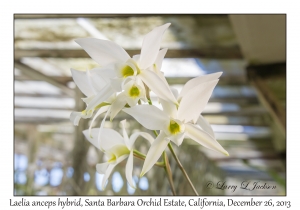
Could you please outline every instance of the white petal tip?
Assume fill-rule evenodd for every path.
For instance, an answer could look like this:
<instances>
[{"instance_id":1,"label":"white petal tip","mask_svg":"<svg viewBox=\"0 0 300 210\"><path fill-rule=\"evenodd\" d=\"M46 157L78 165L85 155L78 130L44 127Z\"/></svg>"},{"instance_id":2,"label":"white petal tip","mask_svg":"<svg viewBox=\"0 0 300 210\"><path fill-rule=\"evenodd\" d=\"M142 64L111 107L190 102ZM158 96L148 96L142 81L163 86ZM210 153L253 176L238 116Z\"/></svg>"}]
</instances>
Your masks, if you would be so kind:
<instances>
[{"instance_id":1,"label":"white petal tip","mask_svg":"<svg viewBox=\"0 0 300 210\"><path fill-rule=\"evenodd\" d=\"M227 151L223 153L227 156L230 156L228 152Z\"/></svg>"},{"instance_id":2,"label":"white petal tip","mask_svg":"<svg viewBox=\"0 0 300 210\"><path fill-rule=\"evenodd\" d=\"M143 172L141 172L140 177L141 179L143 177L145 173Z\"/></svg>"}]
</instances>

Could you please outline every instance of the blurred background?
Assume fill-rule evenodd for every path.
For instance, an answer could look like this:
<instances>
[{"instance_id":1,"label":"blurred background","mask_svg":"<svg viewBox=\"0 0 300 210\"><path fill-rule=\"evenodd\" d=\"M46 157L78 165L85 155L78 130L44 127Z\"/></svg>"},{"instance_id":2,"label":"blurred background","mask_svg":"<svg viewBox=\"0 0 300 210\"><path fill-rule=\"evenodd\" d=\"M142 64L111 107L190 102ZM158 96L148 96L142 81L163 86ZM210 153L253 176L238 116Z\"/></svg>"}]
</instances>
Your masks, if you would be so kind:
<instances>
[{"instance_id":1,"label":"blurred background","mask_svg":"<svg viewBox=\"0 0 300 210\"><path fill-rule=\"evenodd\" d=\"M69 119L71 111L81 111L86 108L81 100L83 96L72 80L70 68L84 71L98 66L73 40L77 38L92 37L114 41L125 49L131 56L140 53L143 37L155 27L168 22L173 23L164 35L161 47L169 49L163 62L162 69L170 85L180 90L189 79L201 75L222 71L223 74L210 100L202 114L212 126L218 141L229 153L228 157L195 144L189 139L184 140L181 148L173 147L200 195L286 195L286 189L286 15L190 15L110 14L72 14L64 15L42 14L15 14L14 19L14 109L14 195L172 195L164 170L154 167L144 177L138 178L143 162L134 158L134 177L136 189L131 188L127 183L125 176L125 161L118 165L111 175L105 190L101 188L102 176L96 172L95 165L105 161L102 153L83 138L82 131L88 128L90 121L81 119L79 126L73 126ZM168 152L177 195L194 195L171 155ZM105 127L121 130L119 121L126 118L128 123L127 130L129 134L139 131L151 132L144 129L126 113L122 112L112 122L106 121ZM248 190L239 188L243 181L268 185L272 189ZM136 145L136 149L146 154L149 146L141 137ZM237 190L216 188L219 181L225 185L237 185ZM206 186L210 181L216 186L210 189ZM94 126L99 126L101 120L100 116Z\"/></svg>"}]
</instances>

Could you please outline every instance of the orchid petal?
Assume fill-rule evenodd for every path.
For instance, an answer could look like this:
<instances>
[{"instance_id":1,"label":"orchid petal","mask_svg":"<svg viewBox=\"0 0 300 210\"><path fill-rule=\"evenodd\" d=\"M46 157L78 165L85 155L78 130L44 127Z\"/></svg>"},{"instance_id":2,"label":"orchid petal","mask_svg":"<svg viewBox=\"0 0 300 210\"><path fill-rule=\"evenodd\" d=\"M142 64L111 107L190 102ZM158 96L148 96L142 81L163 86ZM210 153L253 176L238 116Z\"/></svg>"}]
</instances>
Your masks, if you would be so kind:
<instances>
[{"instance_id":1,"label":"orchid petal","mask_svg":"<svg viewBox=\"0 0 300 210\"><path fill-rule=\"evenodd\" d=\"M103 102L109 98L115 91L111 88L110 84L107 84L100 92L95 95L95 97L91 100L86 109L87 110L93 109L99 104Z\"/></svg>"},{"instance_id":2,"label":"orchid petal","mask_svg":"<svg viewBox=\"0 0 300 210\"><path fill-rule=\"evenodd\" d=\"M115 69L115 64L111 64L106 66L105 67L95 68L91 70L90 70L92 75L94 76L92 77L99 77L103 78L106 82L107 83L109 83L110 79L115 78L117 75Z\"/></svg>"},{"instance_id":3,"label":"orchid petal","mask_svg":"<svg viewBox=\"0 0 300 210\"><path fill-rule=\"evenodd\" d=\"M82 114L81 112L73 112L75 111L71 112L70 117L70 121L74 124L72 125L78 126L79 122L81 118Z\"/></svg>"},{"instance_id":4,"label":"orchid petal","mask_svg":"<svg viewBox=\"0 0 300 210\"><path fill-rule=\"evenodd\" d=\"M215 138L214 132L211 126L207 121L202 115L200 115L197 121L197 123L202 129L208 133L214 138Z\"/></svg>"},{"instance_id":5,"label":"orchid petal","mask_svg":"<svg viewBox=\"0 0 300 210\"><path fill-rule=\"evenodd\" d=\"M183 97L192 89L198 85L203 83L218 79L222 74L222 72L216 72L218 73L209 74L202 76L197 77L190 80L186 83L180 93L179 97L176 99L180 100Z\"/></svg>"},{"instance_id":6,"label":"orchid petal","mask_svg":"<svg viewBox=\"0 0 300 210\"><path fill-rule=\"evenodd\" d=\"M93 94L92 96L90 96L86 98L81 98L86 104L87 105L93 100L94 96Z\"/></svg>"},{"instance_id":7,"label":"orchid petal","mask_svg":"<svg viewBox=\"0 0 300 210\"><path fill-rule=\"evenodd\" d=\"M216 80L204 83L203 83L191 89L182 99L180 103L180 105L178 109L178 119L185 122L189 122L191 120L196 121L204 108L208 102L213 90L216 85L218 81L219 80Z\"/></svg>"},{"instance_id":8,"label":"orchid petal","mask_svg":"<svg viewBox=\"0 0 300 210\"><path fill-rule=\"evenodd\" d=\"M100 139L103 139L102 131L103 131L104 124L106 120L107 116L110 111L110 108L112 107L109 107L100 125L99 133L98 138L98 143L100 146L101 151L103 148L104 150L103 145L104 144L100 141L103 141Z\"/></svg>"},{"instance_id":9,"label":"orchid petal","mask_svg":"<svg viewBox=\"0 0 300 210\"><path fill-rule=\"evenodd\" d=\"M90 56L95 61L102 66L105 66L114 63L120 62L125 63L130 57L126 51L123 48L111 41L92 38L81 38L75 40Z\"/></svg>"},{"instance_id":10,"label":"orchid petal","mask_svg":"<svg viewBox=\"0 0 300 210\"><path fill-rule=\"evenodd\" d=\"M123 78L115 78L113 79L112 80L111 78L110 83L113 89L117 92L121 92L122 90L122 85L121 87L123 80Z\"/></svg>"},{"instance_id":11,"label":"orchid petal","mask_svg":"<svg viewBox=\"0 0 300 210\"><path fill-rule=\"evenodd\" d=\"M136 106L129 108L124 108L123 111L130 115L146 128L152 130L158 130L162 128L169 119L168 115L156 107L155 106L147 105L138 105L140 106Z\"/></svg>"},{"instance_id":12,"label":"orchid petal","mask_svg":"<svg viewBox=\"0 0 300 210\"><path fill-rule=\"evenodd\" d=\"M126 166L125 172L126 178L130 186L135 189L135 185L134 185L132 177L133 165L133 150L131 150L130 154L127 161Z\"/></svg>"},{"instance_id":13,"label":"orchid petal","mask_svg":"<svg viewBox=\"0 0 300 210\"><path fill-rule=\"evenodd\" d=\"M101 145L102 147L105 151L110 149L110 148L115 146L118 145L124 145L124 141L122 136L119 133L112 129L104 128L103 127L101 134L101 141L102 139ZM83 133L88 141L92 144L97 148L101 150L100 146L97 141L100 129L98 128L93 128L91 131L91 132L94 137L95 138L91 138L88 130L84 130Z\"/></svg>"},{"instance_id":14,"label":"orchid petal","mask_svg":"<svg viewBox=\"0 0 300 210\"><path fill-rule=\"evenodd\" d=\"M191 139L202 145L207 148L211 149L215 151L220 152L228 156L229 156L228 152L210 135L205 131L192 124L186 123L185 125L186 133Z\"/></svg>"},{"instance_id":15,"label":"orchid petal","mask_svg":"<svg viewBox=\"0 0 300 210\"><path fill-rule=\"evenodd\" d=\"M125 99L126 97L124 93L120 93L116 98L114 102L112 103L111 107L110 120L112 121L114 118L126 104L126 99Z\"/></svg>"},{"instance_id":16,"label":"orchid petal","mask_svg":"<svg viewBox=\"0 0 300 210\"><path fill-rule=\"evenodd\" d=\"M163 99L159 99L160 102L163 108L164 112L165 112L171 117L176 119L177 117L177 108L175 104L174 103L170 103L170 102Z\"/></svg>"},{"instance_id":17,"label":"orchid petal","mask_svg":"<svg viewBox=\"0 0 300 210\"><path fill-rule=\"evenodd\" d=\"M110 163L106 170L105 174L102 181L102 189L105 189L105 186L106 182L115 166L122 161L128 157L128 155L124 155L120 157L119 157L115 163L111 164Z\"/></svg>"},{"instance_id":18,"label":"orchid petal","mask_svg":"<svg viewBox=\"0 0 300 210\"><path fill-rule=\"evenodd\" d=\"M155 61L155 72L158 72L156 71L160 72L163 60L167 52L168 48L163 48L165 49L160 50L158 53L157 57Z\"/></svg>"},{"instance_id":19,"label":"orchid petal","mask_svg":"<svg viewBox=\"0 0 300 210\"><path fill-rule=\"evenodd\" d=\"M177 99L179 94L177 89L176 89L172 87L170 88L172 92L176 99Z\"/></svg>"},{"instance_id":20,"label":"orchid petal","mask_svg":"<svg viewBox=\"0 0 300 210\"><path fill-rule=\"evenodd\" d=\"M99 174L105 174L106 171L109 165L110 164L106 162L104 163L98 164L96 165L96 169Z\"/></svg>"},{"instance_id":21,"label":"orchid petal","mask_svg":"<svg viewBox=\"0 0 300 210\"><path fill-rule=\"evenodd\" d=\"M183 132L176 135L173 135L166 137L173 142L178 146L180 146L182 144L183 140L185 137L185 132Z\"/></svg>"},{"instance_id":22,"label":"orchid petal","mask_svg":"<svg viewBox=\"0 0 300 210\"><path fill-rule=\"evenodd\" d=\"M105 112L109 109L109 106L103 106L105 107L101 107L97 112L93 118L90 124L89 129L89 134L92 139L94 137L92 136L91 133L92 126L96 118L101 114Z\"/></svg>"},{"instance_id":23,"label":"orchid petal","mask_svg":"<svg viewBox=\"0 0 300 210\"><path fill-rule=\"evenodd\" d=\"M106 128L102 128L101 137L102 142L101 143L102 148L106 151L113 147L117 145L124 145L124 141L122 136L117 132L115 130ZM100 130L99 128L98 132Z\"/></svg>"},{"instance_id":24,"label":"orchid petal","mask_svg":"<svg viewBox=\"0 0 300 210\"><path fill-rule=\"evenodd\" d=\"M140 60L140 67L143 69L145 69L150 66L154 63L157 56L158 52L160 48L160 44L162 39L162 36L165 31L170 25L170 23L168 23L161 26L157 27L147 34L144 38L141 51Z\"/></svg>"},{"instance_id":25,"label":"orchid petal","mask_svg":"<svg viewBox=\"0 0 300 210\"><path fill-rule=\"evenodd\" d=\"M94 93L87 76L85 71L81 71L73 69L71 69L71 73L74 81L77 86L83 94L87 96L91 96L95 94Z\"/></svg>"},{"instance_id":26,"label":"orchid petal","mask_svg":"<svg viewBox=\"0 0 300 210\"><path fill-rule=\"evenodd\" d=\"M90 82L91 86L95 93L96 95L96 93L101 91L105 86L105 85L109 83L110 82L106 80L101 76L100 75L100 74L93 72L95 73L90 72L93 70L87 70L87 73L88 79Z\"/></svg>"},{"instance_id":27,"label":"orchid petal","mask_svg":"<svg viewBox=\"0 0 300 210\"><path fill-rule=\"evenodd\" d=\"M165 138L166 136L164 132L160 132L160 133L154 141L149 150L146 156L146 158L142 169L141 176L142 176L152 168L152 167L157 161L160 157L167 146L167 145L169 142L169 140Z\"/></svg>"},{"instance_id":28,"label":"orchid petal","mask_svg":"<svg viewBox=\"0 0 300 210\"><path fill-rule=\"evenodd\" d=\"M130 149L129 140L129 139L126 129L126 119L121 121L122 127L123 137L125 144L126 145L128 149Z\"/></svg>"},{"instance_id":29,"label":"orchid petal","mask_svg":"<svg viewBox=\"0 0 300 210\"><path fill-rule=\"evenodd\" d=\"M135 132L137 133L133 133L130 137L129 142L129 147L131 150L136 140L139 136L141 136L150 142L150 144L152 144L154 140L154 139L150 134L143 132Z\"/></svg>"},{"instance_id":30,"label":"orchid petal","mask_svg":"<svg viewBox=\"0 0 300 210\"><path fill-rule=\"evenodd\" d=\"M158 97L163 99L175 103L173 104L178 104L178 103L171 91L168 85L166 85L164 81L160 79L160 78L158 75L151 71L147 70L143 70L139 75L142 80Z\"/></svg>"},{"instance_id":31,"label":"orchid petal","mask_svg":"<svg viewBox=\"0 0 300 210\"><path fill-rule=\"evenodd\" d=\"M95 136L97 137L99 133L99 129L98 128L96 129L91 129L91 131L87 130L84 130L83 133L87 140L93 145L97 148L100 149L100 145L98 143L97 138L93 138L90 136Z\"/></svg>"}]
</instances>

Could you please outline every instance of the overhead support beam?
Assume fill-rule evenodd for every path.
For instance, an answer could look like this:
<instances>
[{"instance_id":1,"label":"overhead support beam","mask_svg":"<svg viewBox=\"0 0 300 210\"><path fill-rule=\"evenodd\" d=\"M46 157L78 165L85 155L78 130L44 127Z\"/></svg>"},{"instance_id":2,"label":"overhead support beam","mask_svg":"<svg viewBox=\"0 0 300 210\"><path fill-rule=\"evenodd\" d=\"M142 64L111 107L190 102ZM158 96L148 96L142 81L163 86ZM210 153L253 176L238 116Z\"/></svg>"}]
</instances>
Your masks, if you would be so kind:
<instances>
[{"instance_id":1,"label":"overhead support beam","mask_svg":"<svg viewBox=\"0 0 300 210\"><path fill-rule=\"evenodd\" d=\"M140 17L158 17L156 16L165 17L174 17L187 16L191 16L191 14L164 14L15 14L14 17L16 19L43 19L72 18L121 18ZM224 14L216 14L218 15L210 14L205 14L197 15L193 14L193 16L197 16L210 17L214 16L219 18L221 17L228 18L228 15Z\"/></svg>"},{"instance_id":2,"label":"overhead support beam","mask_svg":"<svg viewBox=\"0 0 300 210\"><path fill-rule=\"evenodd\" d=\"M283 134L286 135L286 112L284 108L281 104L279 100L271 90L266 83L265 79L280 78L286 80L286 63L278 63L280 64L275 64L255 66L251 66L247 67L247 74L249 79L256 89L257 90L259 99L262 103L267 109Z\"/></svg>"},{"instance_id":3,"label":"overhead support beam","mask_svg":"<svg viewBox=\"0 0 300 210\"><path fill-rule=\"evenodd\" d=\"M26 75L27 76L36 80L44 81L49 83L55 86L61 90L61 91L69 96L73 97L74 95L74 91L65 85L46 75L24 64L19 61L17 61L14 63L14 67L20 70L21 70L22 74Z\"/></svg>"},{"instance_id":4,"label":"overhead support beam","mask_svg":"<svg viewBox=\"0 0 300 210\"><path fill-rule=\"evenodd\" d=\"M197 49L171 49L167 51L165 58L203 58L226 59L241 59L243 58L241 53L239 47L236 46L232 47L217 47L203 48L199 50ZM15 49L15 60L18 60L23 57L41 57L50 58L48 57L57 58L91 58L84 50L78 49L65 50L59 49L53 49L51 50L47 49L43 50L39 49L28 50L20 49ZM140 54L140 49L133 49L131 50L126 50L128 54L132 57L134 55Z\"/></svg>"}]
</instances>

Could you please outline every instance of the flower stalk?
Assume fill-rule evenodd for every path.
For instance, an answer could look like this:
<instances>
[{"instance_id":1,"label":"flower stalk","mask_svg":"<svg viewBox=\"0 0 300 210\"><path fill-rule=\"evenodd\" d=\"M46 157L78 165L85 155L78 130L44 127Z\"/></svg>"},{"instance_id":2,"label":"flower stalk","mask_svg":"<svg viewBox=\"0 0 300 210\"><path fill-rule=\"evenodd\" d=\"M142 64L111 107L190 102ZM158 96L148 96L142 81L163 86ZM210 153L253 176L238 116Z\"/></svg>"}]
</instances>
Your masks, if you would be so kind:
<instances>
[{"instance_id":1,"label":"flower stalk","mask_svg":"<svg viewBox=\"0 0 300 210\"><path fill-rule=\"evenodd\" d=\"M136 150L134 150L133 153L134 156L139 159L144 160L145 160L146 156L146 155L143 154ZM156 166L164 168L165 167L165 163L163 162L156 162L155 164Z\"/></svg>"},{"instance_id":2,"label":"flower stalk","mask_svg":"<svg viewBox=\"0 0 300 210\"><path fill-rule=\"evenodd\" d=\"M172 173L169 161L165 150L163 153L163 158L165 165L165 170L167 174L167 177L170 184L173 195L176 195L176 193L173 180L172 175Z\"/></svg>"},{"instance_id":3,"label":"flower stalk","mask_svg":"<svg viewBox=\"0 0 300 210\"><path fill-rule=\"evenodd\" d=\"M195 195L199 196L199 195L193 184L190 179L184 168L181 163L172 147L171 142L170 144L169 142L168 147L171 152L171 153L176 161L179 167L184 175L188 182L195 194Z\"/></svg>"}]
</instances>

